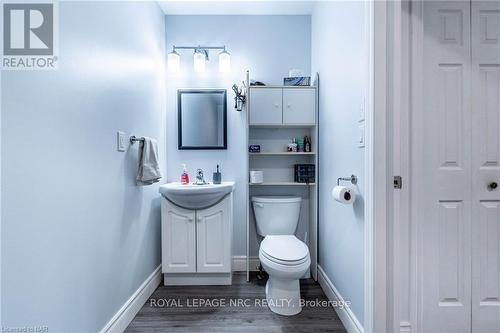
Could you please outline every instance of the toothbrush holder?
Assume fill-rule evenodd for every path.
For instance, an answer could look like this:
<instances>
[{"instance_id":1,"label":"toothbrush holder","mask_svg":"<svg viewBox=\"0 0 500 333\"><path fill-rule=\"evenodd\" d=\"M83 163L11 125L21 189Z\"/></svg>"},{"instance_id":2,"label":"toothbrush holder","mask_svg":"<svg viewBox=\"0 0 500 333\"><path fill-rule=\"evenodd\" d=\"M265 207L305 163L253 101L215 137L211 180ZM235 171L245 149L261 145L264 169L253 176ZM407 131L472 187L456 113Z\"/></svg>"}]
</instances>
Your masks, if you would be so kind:
<instances>
[{"instance_id":1,"label":"toothbrush holder","mask_svg":"<svg viewBox=\"0 0 500 333\"><path fill-rule=\"evenodd\" d=\"M221 184L221 173L219 172L214 172L213 175L213 184Z\"/></svg>"}]
</instances>

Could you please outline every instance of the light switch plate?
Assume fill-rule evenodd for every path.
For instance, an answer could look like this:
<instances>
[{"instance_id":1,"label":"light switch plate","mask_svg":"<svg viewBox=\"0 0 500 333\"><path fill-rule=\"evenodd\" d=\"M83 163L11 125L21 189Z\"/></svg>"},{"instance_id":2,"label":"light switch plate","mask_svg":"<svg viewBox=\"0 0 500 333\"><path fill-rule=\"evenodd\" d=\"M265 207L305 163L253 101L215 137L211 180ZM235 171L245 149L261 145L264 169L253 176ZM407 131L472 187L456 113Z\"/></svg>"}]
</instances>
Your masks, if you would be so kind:
<instances>
[{"instance_id":1,"label":"light switch plate","mask_svg":"<svg viewBox=\"0 0 500 333\"><path fill-rule=\"evenodd\" d=\"M126 149L126 142L125 133L120 131L117 131L117 150L120 152L124 152Z\"/></svg>"},{"instance_id":2,"label":"light switch plate","mask_svg":"<svg viewBox=\"0 0 500 333\"><path fill-rule=\"evenodd\" d=\"M365 125L364 123L359 125L358 136L358 147L361 148L365 147Z\"/></svg>"}]
</instances>

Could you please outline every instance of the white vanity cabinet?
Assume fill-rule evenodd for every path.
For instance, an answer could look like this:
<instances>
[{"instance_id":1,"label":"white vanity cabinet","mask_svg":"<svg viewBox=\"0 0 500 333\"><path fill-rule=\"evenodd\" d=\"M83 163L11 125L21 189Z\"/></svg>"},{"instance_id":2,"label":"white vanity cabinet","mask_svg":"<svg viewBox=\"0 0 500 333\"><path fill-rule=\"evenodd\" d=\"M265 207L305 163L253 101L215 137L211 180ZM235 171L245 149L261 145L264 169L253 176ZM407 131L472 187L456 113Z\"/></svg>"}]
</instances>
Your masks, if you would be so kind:
<instances>
[{"instance_id":1,"label":"white vanity cabinet","mask_svg":"<svg viewBox=\"0 0 500 333\"><path fill-rule=\"evenodd\" d=\"M161 228L162 232L162 270L165 274L166 272L175 273L192 273L196 272L196 223L195 225L196 214L194 210L189 210L181 208L171 203L163 197L162 202L162 224Z\"/></svg>"},{"instance_id":2,"label":"white vanity cabinet","mask_svg":"<svg viewBox=\"0 0 500 333\"><path fill-rule=\"evenodd\" d=\"M231 256L232 222L232 194L229 194L219 202L209 208L194 210L185 209L177 206L162 196L162 213L162 270L165 278L164 285L220 285L231 284Z\"/></svg>"},{"instance_id":3,"label":"white vanity cabinet","mask_svg":"<svg viewBox=\"0 0 500 333\"><path fill-rule=\"evenodd\" d=\"M202 210L196 212L197 256L197 272L207 273L222 272L231 272L231 217L232 213L230 199L229 197L215 206Z\"/></svg>"},{"instance_id":4,"label":"white vanity cabinet","mask_svg":"<svg viewBox=\"0 0 500 333\"><path fill-rule=\"evenodd\" d=\"M314 87L277 87L255 86L250 88L251 90L249 102L250 106L249 123L251 125L315 125L316 121L315 117L316 111L316 93Z\"/></svg>"}]
</instances>

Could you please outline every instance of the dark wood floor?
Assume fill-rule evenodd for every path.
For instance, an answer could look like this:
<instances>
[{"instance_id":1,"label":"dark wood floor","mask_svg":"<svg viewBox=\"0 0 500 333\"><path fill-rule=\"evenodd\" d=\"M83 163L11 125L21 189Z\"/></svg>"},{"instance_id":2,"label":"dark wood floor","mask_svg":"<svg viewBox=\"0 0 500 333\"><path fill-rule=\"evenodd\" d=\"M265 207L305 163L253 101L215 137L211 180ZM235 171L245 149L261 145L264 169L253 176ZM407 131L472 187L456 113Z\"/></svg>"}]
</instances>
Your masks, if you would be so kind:
<instances>
[{"instance_id":1,"label":"dark wood floor","mask_svg":"<svg viewBox=\"0 0 500 333\"><path fill-rule=\"evenodd\" d=\"M162 285L156 290L124 332L270 332L346 332L334 309L330 307L304 307L299 315L288 317L277 315L264 306L258 306L258 302L265 297L265 281L252 277L251 282L247 284L244 273L236 273L233 277L233 284L229 286L184 286L166 287ZM327 301L326 297L318 284L311 279L301 281L301 295L306 300L314 300ZM220 305L193 307L195 301L223 299ZM230 306L230 300L245 299L248 307L241 302L241 306ZM170 304L165 304L168 299Z\"/></svg>"}]
</instances>

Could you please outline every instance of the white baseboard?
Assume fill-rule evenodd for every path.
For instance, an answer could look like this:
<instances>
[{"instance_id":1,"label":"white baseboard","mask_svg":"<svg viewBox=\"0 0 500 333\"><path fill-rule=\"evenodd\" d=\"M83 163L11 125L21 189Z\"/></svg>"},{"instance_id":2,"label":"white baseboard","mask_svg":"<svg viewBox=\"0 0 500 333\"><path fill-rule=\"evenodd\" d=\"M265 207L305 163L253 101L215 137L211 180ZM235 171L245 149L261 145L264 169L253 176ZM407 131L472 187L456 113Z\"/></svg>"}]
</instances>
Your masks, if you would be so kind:
<instances>
[{"instance_id":1,"label":"white baseboard","mask_svg":"<svg viewBox=\"0 0 500 333\"><path fill-rule=\"evenodd\" d=\"M154 271L141 285L103 328L100 333L122 333L127 327L145 303L160 284L162 279L161 268L160 264Z\"/></svg>"},{"instance_id":2,"label":"white baseboard","mask_svg":"<svg viewBox=\"0 0 500 333\"><path fill-rule=\"evenodd\" d=\"M229 273L164 273L164 286L211 286L232 285L232 274L228 272Z\"/></svg>"},{"instance_id":3,"label":"white baseboard","mask_svg":"<svg viewBox=\"0 0 500 333\"><path fill-rule=\"evenodd\" d=\"M344 326L349 333L364 333L363 327L358 320L355 315L349 307L336 307L334 308L342 322ZM342 296L335 287L324 271L321 266L318 265L318 281L323 290L330 301L341 302L345 302Z\"/></svg>"},{"instance_id":4,"label":"white baseboard","mask_svg":"<svg viewBox=\"0 0 500 333\"><path fill-rule=\"evenodd\" d=\"M246 271L246 256L233 256L232 259L232 271ZM249 270L252 271L257 271L257 267L260 263L259 258L257 257L252 257L252 256L248 259L250 259L249 266Z\"/></svg>"}]
</instances>

